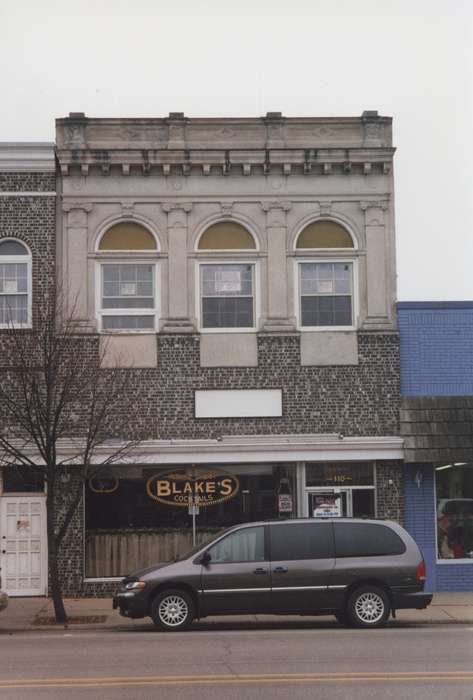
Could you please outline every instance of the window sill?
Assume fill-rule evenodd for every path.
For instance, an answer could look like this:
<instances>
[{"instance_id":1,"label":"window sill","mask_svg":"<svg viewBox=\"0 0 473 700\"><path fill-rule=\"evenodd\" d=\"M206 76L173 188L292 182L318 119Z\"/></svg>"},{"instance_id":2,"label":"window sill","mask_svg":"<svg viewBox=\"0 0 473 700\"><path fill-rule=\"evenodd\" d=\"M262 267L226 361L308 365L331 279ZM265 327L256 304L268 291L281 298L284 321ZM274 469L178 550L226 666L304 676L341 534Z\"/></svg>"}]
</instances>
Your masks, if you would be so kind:
<instances>
[{"instance_id":1,"label":"window sill","mask_svg":"<svg viewBox=\"0 0 473 700\"><path fill-rule=\"evenodd\" d=\"M297 328L300 332L316 332L320 331L324 332L331 331L335 331L339 332L341 331L352 332L358 330L356 326L304 326L298 325Z\"/></svg>"},{"instance_id":2,"label":"window sill","mask_svg":"<svg viewBox=\"0 0 473 700\"><path fill-rule=\"evenodd\" d=\"M233 333L238 333L242 334L244 333L251 334L256 334L258 329L255 327L251 328L245 327L237 328L231 327L233 328L199 328L198 332L202 334L207 334L226 333L224 334Z\"/></svg>"},{"instance_id":3,"label":"window sill","mask_svg":"<svg viewBox=\"0 0 473 700\"><path fill-rule=\"evenodd\" d=\"M437 564L442 565L455 564L453 565L464 564L468 564L473 566L473 557L471 558L465 557L467 558L447 559L437 559L436 562Z\"/></svg>"}]
</instances>

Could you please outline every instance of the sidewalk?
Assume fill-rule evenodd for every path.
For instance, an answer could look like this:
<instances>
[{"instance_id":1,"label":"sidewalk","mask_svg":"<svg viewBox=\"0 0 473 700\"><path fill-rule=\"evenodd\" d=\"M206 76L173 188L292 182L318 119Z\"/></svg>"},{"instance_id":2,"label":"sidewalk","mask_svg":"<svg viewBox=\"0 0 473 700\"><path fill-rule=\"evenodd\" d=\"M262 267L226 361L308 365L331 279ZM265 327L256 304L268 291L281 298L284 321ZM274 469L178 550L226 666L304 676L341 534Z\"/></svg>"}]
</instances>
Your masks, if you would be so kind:
<instances>
[{"instance_id":1,"label":"sidewalk","mask_svg":"<svg viewBox=\"0 0 473 700\"><path fill-rule=\"evenodd\" d=\"M65 606L70 619L68 629L115 631L124 631L134 629L153 629L151 619L132 620L122 617L112 609L112 602L110 598L83 598L81 599L65 599ZM431 605L426 610L399 610L394 624L473 624L473 592L458 593L436 593ZM0 614L0 635L29 631L61 630L65 627L55 625L52 601L46 598L10 598L8 608ZM286 625L305 628L316 626L338 626L333 617L273 616L269 615L255 616L240 616L210 617L194 624L195 628L217 630L221 629L280 628Z\"/></svg>"}]
</instances>

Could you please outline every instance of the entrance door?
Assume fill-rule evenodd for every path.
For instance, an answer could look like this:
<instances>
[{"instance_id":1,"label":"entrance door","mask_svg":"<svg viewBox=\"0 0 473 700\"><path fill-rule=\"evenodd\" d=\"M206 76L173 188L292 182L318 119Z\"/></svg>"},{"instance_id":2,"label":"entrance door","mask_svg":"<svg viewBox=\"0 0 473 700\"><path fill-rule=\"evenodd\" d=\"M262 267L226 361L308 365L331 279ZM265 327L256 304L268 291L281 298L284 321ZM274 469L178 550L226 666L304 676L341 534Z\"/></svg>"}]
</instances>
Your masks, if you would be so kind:
<instances>
[{"instance_id":1,"label":"entrance door","mask_svg":"<svg viewBox=\"0 0 473 700\"><path fill-rule=\"evenodd\" d=\"M352 495L350 489L332 488L321 488L319 489L314 489L308 492L309 508L309 517L352 517Z\"/></svg>"},{"instance_id":2,"label":"entrance door","mask_svg":"<svg viewBox=\"0 0 473 700\"><path fill-rule=\"evenodd\" d=\"M11 596L22 596L45 595L47 582L47 551L45 498L41 496L5 496L0 499L0 565L2 580L2 588Z\"/></svg>"}]
</instances>

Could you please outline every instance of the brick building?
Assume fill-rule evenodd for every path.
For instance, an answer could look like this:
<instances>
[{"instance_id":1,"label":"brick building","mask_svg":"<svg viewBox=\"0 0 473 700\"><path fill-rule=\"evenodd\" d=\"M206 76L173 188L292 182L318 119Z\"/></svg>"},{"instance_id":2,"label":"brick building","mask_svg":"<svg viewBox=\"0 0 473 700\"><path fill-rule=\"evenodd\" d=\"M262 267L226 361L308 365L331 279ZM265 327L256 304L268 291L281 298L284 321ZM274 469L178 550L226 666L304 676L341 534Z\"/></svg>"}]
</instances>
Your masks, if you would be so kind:
<instances>
[{"instance_id":1,"label":"brick building","mask_svg":"<svg viewBox=\"0 0 473 700\"><path fill-rule=\"evenodd\" d=\"M399 433L399 347L395 303L395 265L391 119L366 111L358 118L284 118L279 112L252 119L189 119L179 112L162 119L91 119L78 112L56 122L57 199L52 146L30 146L48 151L39 164L24 146L0 146L0 255L5 266L21 264L15 256L26 255L26 311L16 320L34 329L34 309L54 270L79 315L82 341L91 353L106 349L102 367L120 366L133 375L133 388L114 424L112 437L141 440L134 462L115 466L102 482L88 483L67 540L67 554L60 563L67 595L102 594L132 568L172 557L192 543L192 532L185 483L206 482L210 497L200 498L197 529L199 539L236 522L274 517L318 516L324 513L403 519L402 440ZM7 591L45 593L44 540L39 519L36 539L12 535ZM4 473L0 512L2 530L21 515L33 522L29 508L39 508L41 493L22 494ZM19 293L19 267L17 277L3 288L3 294ZM34 575L27 575L21 567L20 544L25 558ZM43 559L31 554L39 546Z\"/></svg>"},{"instance_id":2,"label":"brick building","mask_svg":"<svg viewBox=\"0 0 473 700\"><path fill-rule=\"evenodd\" d=\"M405 524L422 549L427 563L427 585L430 590L472 590L473 582L473 302L405 302L398 304L398 311L401 345L401 430L405 443Z\"/></svg>"}]
</instances>

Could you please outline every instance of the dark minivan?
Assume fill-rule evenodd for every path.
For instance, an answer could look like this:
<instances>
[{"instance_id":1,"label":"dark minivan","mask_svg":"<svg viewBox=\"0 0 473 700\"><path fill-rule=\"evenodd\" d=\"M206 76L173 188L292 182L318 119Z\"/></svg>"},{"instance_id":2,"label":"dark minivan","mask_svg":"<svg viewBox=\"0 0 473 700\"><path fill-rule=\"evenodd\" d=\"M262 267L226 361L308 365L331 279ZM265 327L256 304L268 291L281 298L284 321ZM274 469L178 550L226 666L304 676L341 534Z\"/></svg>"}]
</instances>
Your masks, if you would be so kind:
<instances>
[{"instance_id":1,"label":"dark minivan","mask_svg":"<svg viewBox=\"0 0 473 700\"><path fill-rule=\"evenodd\" d=\"M425 563L417 545L409 534L395 522L338 518L246 523L226 530L205 545L200 545L173 562L160 564L137 572L124 578L112 604L124 615L131 618L150 616L160 630L175 631L186 629L194 618L223 614L297 614L310 615L333 614L342 624L366 628L379 627L399 608L427 608L433 596L423 592L425 579Z\"/></svg>"}]
</instances>

